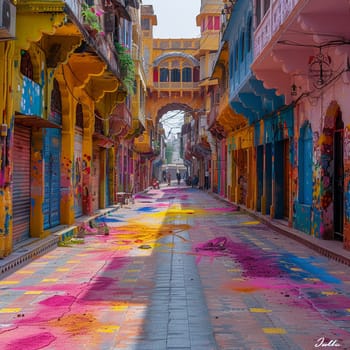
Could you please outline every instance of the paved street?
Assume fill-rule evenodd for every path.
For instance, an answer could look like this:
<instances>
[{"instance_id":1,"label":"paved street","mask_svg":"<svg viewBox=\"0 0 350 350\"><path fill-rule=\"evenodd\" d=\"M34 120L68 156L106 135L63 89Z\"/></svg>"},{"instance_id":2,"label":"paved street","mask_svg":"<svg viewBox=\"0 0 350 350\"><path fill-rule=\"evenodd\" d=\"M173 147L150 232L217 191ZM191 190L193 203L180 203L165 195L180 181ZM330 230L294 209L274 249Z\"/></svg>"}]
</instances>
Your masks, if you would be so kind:
<instances>
[{"instance_id":1,"label":"paved street","mask_svg":"<svg viewBox=\"0 0 350 350\"><path fill-rule=\"evenodd\" d=\"M109 226L109 235L87 234L83 241L60 247L37 259L0 281L0 349L8 350L61 349L86 349L171 350L190 349L194 350L245 349L249 350L335 348L350 349L350 275L348 267L327 258L292 240L272 231L246 214L203 191L186 187L172 186L138 195L134 204L127 205L99 220Z\"/></svg>"}]
</instances>

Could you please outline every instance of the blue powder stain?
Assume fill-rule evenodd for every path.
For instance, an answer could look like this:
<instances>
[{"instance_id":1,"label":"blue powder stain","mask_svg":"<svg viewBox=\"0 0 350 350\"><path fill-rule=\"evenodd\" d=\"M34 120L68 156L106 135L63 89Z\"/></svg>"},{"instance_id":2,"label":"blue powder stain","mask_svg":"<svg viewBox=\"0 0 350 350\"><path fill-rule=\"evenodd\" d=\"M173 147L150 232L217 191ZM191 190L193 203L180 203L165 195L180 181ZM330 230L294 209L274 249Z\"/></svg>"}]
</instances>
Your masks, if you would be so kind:
<instances>
[{"instance_id":1,"label":"blue powder stain","mask_svg":"<svg viewBox=\"0 0 350 350\"><path fill-rule=\"evenodd\" d=\"M104 217L98 217L100 218L96 218L95 221L98 222L106 222L104 223L111 222L122 222L125 220L116 219L118 218Z\"/></svg>"},{"instance_id":2,"label":"blue powder stain","mask_svg":"<svg viewBox=\"0 0 350 350\"><path fill-rule=\"evenodd\" d=\"M328 273L327 271L320 266L315 266L311 264L315 262L315 259L311 258L305 259L307 258L301 258L294 255L289 254L287 255L283 255L283 260L291 263L304 271L298 272L299 278L311 277L309 276L312 275L312 278L317 278L326 283L342 284L342 281ZM285 269L289 272L295 274L295 272L288 269Z\"/></svg>"},{"instance_id":3,"label":"blue powder stain","mask_svg":"<svg viewBox=\"0 0 350 350\"><path fill-rule=\"evenodd\" d=\"M157 209L152 207L144 207L137 209L137 211L142 212L152 212L157 211Z\"/></svg>"}]
</instances>

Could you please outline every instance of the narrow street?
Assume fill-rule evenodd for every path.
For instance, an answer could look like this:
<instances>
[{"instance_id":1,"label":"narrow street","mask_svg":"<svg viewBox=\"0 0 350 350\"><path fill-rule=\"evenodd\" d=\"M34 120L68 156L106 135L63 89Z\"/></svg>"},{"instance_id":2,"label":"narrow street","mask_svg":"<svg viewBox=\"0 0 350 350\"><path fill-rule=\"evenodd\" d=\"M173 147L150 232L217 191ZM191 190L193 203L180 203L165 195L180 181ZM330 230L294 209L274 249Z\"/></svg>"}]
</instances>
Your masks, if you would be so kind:
<instances>
[{"instance_id":1,"label":"narrow street","mask_svg":"<svg viewBox=\"0 0 350 350\"><path fill-rule=\"evenodd\" d=\"M203 191L183 186L176 186L174 181L172 186L162 185L160 190L152 190L136 196L135 201L98 220L109 225L109 235L91 233L69 245L61 246L42 256L0 281L0 348L6 350L63 349L72 350L79 349L178 350L182 349L201 350L271 350L327 348L350 349L350 276L348 267L320 255L295 241L274 232L231 205Z\"/></svg>"}]
</instances>

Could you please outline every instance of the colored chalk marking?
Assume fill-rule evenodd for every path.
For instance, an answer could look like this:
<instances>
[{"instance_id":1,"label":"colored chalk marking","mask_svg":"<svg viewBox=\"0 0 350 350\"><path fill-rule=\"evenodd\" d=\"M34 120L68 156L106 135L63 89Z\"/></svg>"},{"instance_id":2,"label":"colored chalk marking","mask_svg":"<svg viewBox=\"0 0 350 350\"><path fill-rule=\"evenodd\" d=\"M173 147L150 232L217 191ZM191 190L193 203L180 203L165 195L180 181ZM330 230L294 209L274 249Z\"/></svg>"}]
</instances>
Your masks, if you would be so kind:
<instances>
[{"instance_id":1,"label":"colored chalk marking","mask_svg":"<svg viewBox=\"0 0 350 350\"><path fill-rule=\"evenodd\" d=\"M253 313L267 313L272 312L272 310L261 308L250 308L249 311Z\"/></svg>"},{"instance_id":2,"label":"colored chalk marking","mask_svg":"<svg viewBox=\"0 0 350 350\"><path fill-rule=\"evenodd\" d=\"M48 278L41 280L41 282L57 282L58 280L58 278Z\"/></svg>"},{"instance_id":3,"label":"colored chalk marking","mask_svg":"<svg viewBox=\"0 0 350 350\"><path fill-rule=\"evenodd\" d=\"M112 326L106 326L102 328L97 329L97 332L102 333L112 333L119 330L120 328L120 326L114 326L110 325Z\"/></svg>"},{"instance_id":4,"label":"colored chalk marking","mask_svg":"<svg viewBox=\"0 0 350 350\"><path fill-rule=\"evenodd\" d=\"M1 310L0 308L0 313L16 313L21 311L23 309L19 308L2 308Z\"/></svg>"},{"instance_id":5,"label":"colored chalk marking","mask_svg":"<svg viewBox=\"0 0 350 350\"><path fill-rule=\"evenodd\" d=\"M88 256L88 254L83 253L81 254L77 254L77 256L81 257Z\"/></svg>"},{"instance_id":6,"label":"colored chalk marking","mask_svg":"<svg viewBox=\"0 0 350 350\"><path fill-rule=\"evenodd\" d=\"M12 285L17 284L20 282L18 281L11 280L9 281L0 281L0 285Z\"/></svg>"},{"instance_id":7,"label":"colored chalk marking","mask_svg":"<svg viewBox=\"0 0 350 350\"><path fill-rule=\"evenodd\" d=\"M304 271L300 268L297 268L293 267L289 269L293 271L299 271L297 272L302 271Z\"/></svg>"},{"instance_id":8,"label":"colored chalk marking","mask_svg":"<svg viewBox=\"0 0 350 350\"><path fill-rule=\"evenodd\" d=\"M232 280L237 281L243 281L246 279L239 277L235 278L232 278Z\"/></svg>"},{"instance_id":9,"label":"colored chalk marking","mask_svg":"<svg viewBox=\"0 0 350 350\"><path fill-rule=\"evenodd\" d=\"M139 272L142 270L138 269L131 269L129 270L126 271L132 273L135 272Z\"/></svg>"},{"instance_id":10,"label":"colored chalk marking","mask_svg":"<svg viewBox=\"0 0 350 350\"><path fill-rule=\"evenodd\" d=\"M71 264L80 263L80 260L69 260L65 263Z\"/></svg>"},{"instance_id":11,"label":"colored chalk marking","mask_svg":"<svg viewBox=\"0 0 350 350\"><path fill-rule=\"evenodd\" d=\"M137 281L137 279L125 279L123 280L122 281L122 282L127 283L133 283Z\"/></svg>"},{"instance_id":12,"label":"colored chalk marking","mask_svg":"<svg viewBox=\"0 0 350 350\"><path fill-rule=\"evenodd\" d=\"M228 272L241 272L242 270L237 268L233 268L231 269L227 269Z\"/></svg>"},{"instance_id":13,"label":"colored chalk marking","mask_svg":"<svg viewBox=\"0 0 350 350\"><path fill-rule=\"evenodd\" d=\"M286 330L282 328L264 328L262 329L265 334L286 334Z\"/></svg>"},{"instance_id":14,"label":"colored chalk marking","mask_svg":"<svg viewBox=\"0 0 350 350\"><path fill-rule=\"evenodd\" d=\"M71 270L68 268L57 268L56 271L59 272L66 272Z\"/></svg>"},{"instance_id":15,"label":"colored chalk marking","mask_svg":"<svg viewBox=\"0 0 350 350\"><path fill-rule=\"evenodd\" d=\"M261 223L258 221L251 221L242 223L244 225L256 225Z\"/></svg>"},{"instance_id":16,"label":"colored chalk marking","mask_svg":"<svg viewBox=\"0 0 350 350\"><path fill-rule=\"evenodd\" d=\"M23 294L30 295L39 295L43 293L43 291L27 291Z\"/></svg>"}]
</instances>

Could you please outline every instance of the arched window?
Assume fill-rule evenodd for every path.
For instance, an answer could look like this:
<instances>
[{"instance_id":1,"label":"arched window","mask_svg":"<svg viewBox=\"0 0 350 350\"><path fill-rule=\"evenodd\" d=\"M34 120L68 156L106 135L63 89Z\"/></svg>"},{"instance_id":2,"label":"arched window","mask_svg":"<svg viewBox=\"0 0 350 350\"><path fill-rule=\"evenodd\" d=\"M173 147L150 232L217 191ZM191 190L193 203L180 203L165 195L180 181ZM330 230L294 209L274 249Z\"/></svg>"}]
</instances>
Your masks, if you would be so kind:
<instances>
[{"instance_id":1,"label":"arched window","mask_svg":"<svg viewBox=\"0 0 350 350\"><path fill-rule=\"evenodd\" d=\"M182 70L182 82L191 82L192 80L192 69L189 67L184 67Z\"/></svg>"},{"instance_id":2,"label":"arched window","mask_svg":"<svg viewBox=\"0 0 350 350\"><path fill-rule=\"evenodd\" d=\"M169 69L167 68L160 68L160 82L168 82L169 80Z\"/></svg>"},{"instance_id":3,"label":"arched window","mask_svg":"<svg viewBox=\"0 0 350 350\"><path fill-rule=\"evenodd\" d=\"M309 122L305 122L300 130L300 136L298 144L298 160L299 194L299 203L310 205L312 204L312 178L313 180L312 171L313 142L311 126Z\"/></svg>"},{"instance_id":4,"label":"arched window","mask_svg":"<svg viewBox=\"0 0 350 350\"><path fill-rule=\"evenodd\" d=\"M175 68L171 70L171 81L174 82L180 82L181 77L180 70L181 69Z\"/></svg>"}]
</instances>

